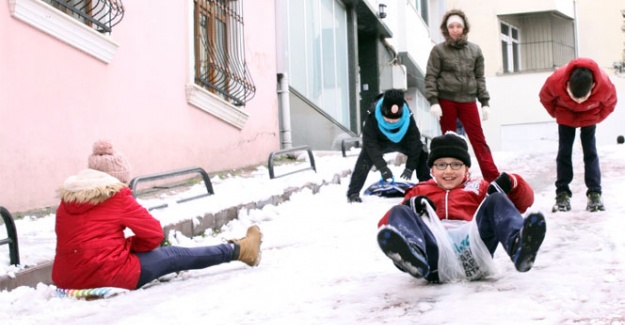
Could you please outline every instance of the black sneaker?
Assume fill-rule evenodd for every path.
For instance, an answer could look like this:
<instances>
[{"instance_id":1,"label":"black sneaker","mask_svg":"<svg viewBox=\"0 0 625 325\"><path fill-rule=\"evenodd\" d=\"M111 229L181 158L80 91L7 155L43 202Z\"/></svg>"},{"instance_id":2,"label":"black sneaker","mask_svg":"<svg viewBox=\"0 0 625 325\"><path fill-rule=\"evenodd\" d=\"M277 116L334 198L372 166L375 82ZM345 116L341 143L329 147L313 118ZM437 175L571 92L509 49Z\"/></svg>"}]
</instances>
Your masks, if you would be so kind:
<instances>
[{"instance_id":1,"label":"black sneaker","mask_svg":"<svg viewBox=\"0 0 625 325\"><path fill-rule=\"evenodd\" d=\"M546 225L544 217L542 213L538 212L539 213L531 213L525 218L523 227L512 245L512 252L511 256L516 269L520 272L526 272L530 270L533 265L538 250L544 239L546 231Z\"/></svg>"},{"instance_id":2,"label":"black sneaker","mask_svg":"<svg viewBox=\"0 0 625 325\"><path fill-rule=\"evenodd\" d=\"M348 195L348 203L361 203L362 201L358 193L356 193Z\"/></svg>"},{"instance_id":3,"label":"black sneaker","mask_svg":"<svg viewBox=\"0 0 625 325\"><path fill-rule=\"evenodd\" d=\"M403 271L408 273L414 277L419 278L423 278L427 276L429 272L429 266L425 257L415 245L408 243L404 236L397 231L394 227L386 225L382 227L379 232L377 237L379 246L382 250L394 263L396 267Z\"/></svg>"},{"instance_id":4,"label":"black sneaker","mask_svg":"<svg viewBox=\"0 0 625 325\"><path fill-rule=\"evenodd\" d=\"M605 208L603 203L601 199L601 195L602 194L594 192L596 193L590 193L587 195L588 201L587 205L586 210L591 212L604 211L605 211Z\"/></svg>"},{"instance_id":5,"label":"black sneaker","mask_svg":"<svg viewBox=\"0 0 625 325\"><path fill-rule=\"evenodd\" d=\"M564 211L564 212L572 210L571 209L570 200L570 196L567 192L562 192L557 194L556 199L556 203L553 207L552 212L560 211Z\"/></svg>"}]
</instances>

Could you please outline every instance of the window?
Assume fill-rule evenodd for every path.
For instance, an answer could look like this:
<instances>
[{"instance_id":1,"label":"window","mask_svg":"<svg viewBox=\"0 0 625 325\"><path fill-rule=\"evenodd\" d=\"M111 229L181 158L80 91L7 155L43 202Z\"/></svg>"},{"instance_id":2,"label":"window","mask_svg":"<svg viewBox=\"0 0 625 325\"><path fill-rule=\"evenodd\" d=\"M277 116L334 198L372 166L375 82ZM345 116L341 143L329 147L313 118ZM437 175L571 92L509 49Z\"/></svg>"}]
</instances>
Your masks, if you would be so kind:
<instances>
[{"instance_id":1,"label":"window","mask_svg":"<svg viewBox=\"0 0 625 325\"><path fill-rule=\"evenodd\" d=\"M504 73L518 72L521 70L520 63L519 38L519 33L518 29L507 24L503 22L500 23L501 35L501 41Z\"/></svg>"},{"instance_id":2,"label":"window","mask_svg":"<svg viewBox=\"0 0 625 325\"><path fill-rule=\"evenodd\" d=\"M256 89L248 70L245 59L242 8L242 1L232 0L194 0L194 62L195 84L234 106L242 106L254 96Z\"/></svg>"},{"instance_id":3,"label":"window","mask_svg":"<svg viewBox=\"0 0 625 325\"><path fill-rule=\"evenodd\" d=\"M567 63L575 57L575 28L573 20L556 12L539 12L537 13L524 13L512 15L499 16L502 59L503 65L502 69L503 73L510 73L551 70Z\"/></svg>"},{"instance_id":4,"label":"window","mask_svg":"<svg viewBox=\"0 0 625 325\"><path fill-rule=\"evenodd\" d=\"M124 8L121 0L42 0L45 2L75 19L101 33L111 33L112 27L119 23L122 19L124 14Z\"/></svg>"},{"instance_id":5,"label":"window","mask_svg":"<svg viewBox=\"0 0 625 325\"><path fill-rule=\"evenodd\" d=\"M350 127L349 100L348 23L346 7L334 0L288 1L288 25L290 86L317 106L335 120L348 128Z\"/></svg>"},{"instance_id":6,"label":"window","mask_svg":"<svg viewBox=\"0 0 625 325\"><path fill-rule=\"evenodd\" d=\"M411 0L410 3L414 6L416 10L422 18L425 23L425 24L429 24L428 5L428 0Z\"/></svg>"}]
</instances>

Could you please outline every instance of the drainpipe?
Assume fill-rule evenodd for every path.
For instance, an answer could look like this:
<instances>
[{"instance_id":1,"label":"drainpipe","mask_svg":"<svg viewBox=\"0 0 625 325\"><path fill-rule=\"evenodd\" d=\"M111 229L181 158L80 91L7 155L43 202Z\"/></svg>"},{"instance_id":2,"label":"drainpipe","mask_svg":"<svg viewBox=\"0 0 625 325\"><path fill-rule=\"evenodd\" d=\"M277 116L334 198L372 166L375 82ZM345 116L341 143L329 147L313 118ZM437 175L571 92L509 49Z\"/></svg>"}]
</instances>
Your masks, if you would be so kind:
<instances>
[{"instance_id":1,"label":"drainpipe","mask_svg":"<svg viewBox=\"0 0 625 325\"><path fill-rule=\"evenodd\" d=\"M280 116L280 127L281 149L288 149L292 147L291 131L290 104L289 96L290 96L288 78L286 73L279 73L278 76L278 100Z\"/></svg>"},{"instance_id":2,"label":"drainpipe","mask_svg":"<svg viewBox=\"0 0 625 325\"><path fill-rule=\"evenodd\" d=\"M573 0L574 12L574 32L575 52L575 58L579 58L579 49L578 30L578 26L577 7L577 1Z\"/></svg>"}]
</instances>

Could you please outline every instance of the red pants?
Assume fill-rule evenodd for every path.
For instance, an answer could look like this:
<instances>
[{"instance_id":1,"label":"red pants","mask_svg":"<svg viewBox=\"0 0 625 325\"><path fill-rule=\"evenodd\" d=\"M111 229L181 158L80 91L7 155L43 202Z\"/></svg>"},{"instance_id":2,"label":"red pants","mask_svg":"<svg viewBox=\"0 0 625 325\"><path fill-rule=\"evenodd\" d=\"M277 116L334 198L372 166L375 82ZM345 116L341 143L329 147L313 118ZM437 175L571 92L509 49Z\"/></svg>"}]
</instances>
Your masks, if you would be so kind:
<instances>
[{"instance_id":1,"label":"red pants","mask_svg":"<svg viewBox=\"0 0 625 325\"><path fill-rule=\"evenodd\" d=\"M486 142L482 128L479 114L477 106L475 102L465 103L461 103L442 99L438 99L442 110L442 115L440 123L442 134L448 131L452 131L456 132L457 128L457 118L461 121L474 152L484 179L489 182L493 181L500 174L495 164L489 147Z\"/></svg>"}]
</instances>

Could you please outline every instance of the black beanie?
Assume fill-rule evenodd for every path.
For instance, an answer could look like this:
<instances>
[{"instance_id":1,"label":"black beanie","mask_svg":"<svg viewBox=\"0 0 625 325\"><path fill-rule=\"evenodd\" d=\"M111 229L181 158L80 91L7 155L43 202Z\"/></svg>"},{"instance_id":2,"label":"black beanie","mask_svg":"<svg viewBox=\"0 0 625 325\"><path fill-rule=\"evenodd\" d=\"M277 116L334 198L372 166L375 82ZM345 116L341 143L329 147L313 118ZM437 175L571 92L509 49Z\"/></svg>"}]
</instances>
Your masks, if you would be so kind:
<instances>
[{"instance_id":1,"label":"black beanie","mask_svg":"<svg viewBox=\"0 0 625 325\"><path fill-rule=\"evenodd\" d=\"M430 146L430 151L428 159L428 166L431 168L437 159L446 157L455 158L463 162L466 166L471 167L471 158L468 150L468 146L465 139L454 132L450 131L444 135L438 136L432 139Z\"/></svg>"},{"instance_id":2,"label":"black beanie","mask_svg":"<svg viewBox=\"0 0 625 325\"><path fill-rule=\"evenodd\" d=\"M381 111L382 109L382 115L390 119L398 119L402 117L404 109L404 92L400 90L396 89L391 89L386 91L385 91L384 95L381 100L382 100ZM393 105L397 105L398 109L395 113L391 110Z\"/></svg>"}]
</instances>

